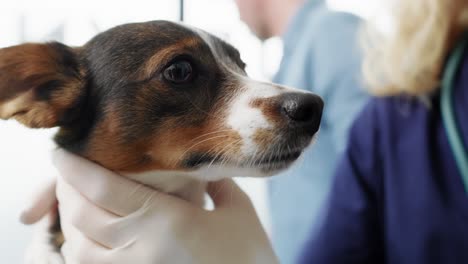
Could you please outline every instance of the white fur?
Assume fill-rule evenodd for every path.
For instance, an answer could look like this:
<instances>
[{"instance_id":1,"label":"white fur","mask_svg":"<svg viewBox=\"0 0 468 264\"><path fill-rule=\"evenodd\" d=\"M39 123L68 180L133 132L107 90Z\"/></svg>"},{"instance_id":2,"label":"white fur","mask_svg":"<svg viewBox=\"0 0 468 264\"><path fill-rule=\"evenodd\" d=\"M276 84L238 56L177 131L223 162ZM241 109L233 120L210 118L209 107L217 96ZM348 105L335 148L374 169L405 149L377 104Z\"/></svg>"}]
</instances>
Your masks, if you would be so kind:
<instances>
[{"instance_id":1,"label":"white fur","mask_svg":"<svg viewBox=\"0 0 468 264\"><path fill-rule=\"evenodd\" d=\"M246 157L253 154L258 148L251 137L260 129L267 129L272 127L260 109L251 107L249 103L258 98L262 98L271 97L279 94L279 91L271 86L259 83L257 84L248 84L246 85L242 94L235 98L228 111L227 125L232 129L239 133L242 139L242 146L241 150L243 155ZM250 87L255 85L257 87Z\"/></svg>"},{"instance_id":2,"label":"white fur","mask_svg":"<svg viewBox=\"0 0 468 264\"><path fill-rule=\"evenodd\" d=\"M259 146L257 146L252 138L259 129L268 129L273 128L272 124L269 122L260 109L252 107L251 104L255 99L263 99L277 96L284 93L295 92L305 93L303 91L292 88L256 81L244 77L238 76L241 78L240 82L244 84L240 95L235 97L228 109L227 126L238 132L242 139L242 146L241 150L244 157L250 157L256 153Z\"/></svg>"}]
</instances>

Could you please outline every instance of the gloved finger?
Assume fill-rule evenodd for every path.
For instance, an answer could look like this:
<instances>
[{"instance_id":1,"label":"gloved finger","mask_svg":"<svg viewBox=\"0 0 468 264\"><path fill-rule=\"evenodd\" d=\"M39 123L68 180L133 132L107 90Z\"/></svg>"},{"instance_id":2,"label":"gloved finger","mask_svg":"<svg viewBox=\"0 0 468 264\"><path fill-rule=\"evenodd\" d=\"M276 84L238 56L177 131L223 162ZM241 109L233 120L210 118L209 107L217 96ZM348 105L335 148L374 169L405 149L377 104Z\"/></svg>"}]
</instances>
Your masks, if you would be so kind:
<instances>
[{"instance_id":1,"label":"gloved finger","mask_svg":"<svg viewBox=\"0 0 468 264\"><path fill-rule=\"evenodd\" d=\"M243 207L246 205L251 205L250 199L244 191L235 183L233 179L225 179L215 182L211 182L208 184L207 191L217 209L222 208Z\"/></svg>"},{"instance_id":2,"label":"gloved finger","mask_svg":"<svg viewBox=\"0 0 468 264\"><path fill-rule=\"evenodd\" d=\"M90 202L70 186L70 185L59 178L57 188L57 196L59 200L59 209L62 225L71 224L87 237L108 248L117 248L127 243L131 234L128 230L129 228L130 222L124 218L115 215L98 207Z\"/></svg>"},{"instance_id":3,"label":"gloved finger","mask_svg":"<svg viewBox=\"0 0 468 264\"><path fill-rule=\"evenodd\" d=\"M37 193L34 194L30 203L25 207L21 213L20 217L20 221L24 224L28 225L33 224L37 222L44 217L48 213L55 208L57 202L55 194L56 180L55 178L48 180L42 187L38 188Z\"/></svg>"},{"instance_id":4,"label":"gloved finger","mask_svg":"<svg viewBox=\"0 0 468 264\"><path fill-rule=\"evenodd\" d=\"M126 216L134 212L144 205L148 198L154 190L131 180L127 179L92 162L80 157L74 155L63 150L58 150L53 153L54 160L54 164L59 171L64 180L74 187L75 189L96 205L119 216Z\"/></svg>"},{"instance_id":5,"label":"gloved finger","mask_svg":"<svg viewBox=\"0 0 468 264\"><path fill-rule=\"evenodd\" d=\"M61 227L64 233L66 240L64 244L61 249L61 253L65 260L65 263L70 264L94 264L111 263L115 263L108 260L111 258L112 251L99 244L85 236L78 230L71 225L66 224Z\"/></svg>"}]
</instances>

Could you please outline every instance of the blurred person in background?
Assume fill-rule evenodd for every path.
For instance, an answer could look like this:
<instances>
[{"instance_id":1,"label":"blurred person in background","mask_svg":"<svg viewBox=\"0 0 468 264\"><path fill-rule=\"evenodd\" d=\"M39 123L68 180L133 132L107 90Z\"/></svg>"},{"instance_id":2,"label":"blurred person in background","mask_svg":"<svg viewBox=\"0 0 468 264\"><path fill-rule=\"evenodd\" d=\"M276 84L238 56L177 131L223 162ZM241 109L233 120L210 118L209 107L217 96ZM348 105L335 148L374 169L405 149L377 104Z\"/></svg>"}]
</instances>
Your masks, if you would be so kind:
<instances>
[{"instance_id":1,"label":"blurred person in background","mask_svg":"<svg viewBox=\"0 0 468 264\"><path fill-rule=\"evenodd\" d=\"M302 263L364 263L435 264L468 263L468 55L468 1L464 0L399 0L393 11L395 30L389 35L370 34L364 63L365 74L372 93L379 97L372 100L364 109L350 130L350 140L334 179L323 222L306 245Z\"/></svg>"},{"instance_id":2,"label":"blurred person in background","mask_svg":"<svg viewBox=\"0 0 468 264\"><path fill-rule=\"evenodd\" d=\"M304 243L309 231L320 214L319 211L328 192L331 180L338 158L344 149L349 126L368 98L363 90L360 77L361 57L357 34L361 23L360 19L350 14L330 11L323 0L236 0L241 18L262 41L278 35L283 40L284 52L280 67L273 81L277 83L314 92L324 98L325 106L320 132L315 146L305 153L303 160L290 170L277 177L272 178L269 182L268 193L272 225L272 239L276 251L283 263L292 263L297 256L300 245Z\"/></svg>"}]
</instances>

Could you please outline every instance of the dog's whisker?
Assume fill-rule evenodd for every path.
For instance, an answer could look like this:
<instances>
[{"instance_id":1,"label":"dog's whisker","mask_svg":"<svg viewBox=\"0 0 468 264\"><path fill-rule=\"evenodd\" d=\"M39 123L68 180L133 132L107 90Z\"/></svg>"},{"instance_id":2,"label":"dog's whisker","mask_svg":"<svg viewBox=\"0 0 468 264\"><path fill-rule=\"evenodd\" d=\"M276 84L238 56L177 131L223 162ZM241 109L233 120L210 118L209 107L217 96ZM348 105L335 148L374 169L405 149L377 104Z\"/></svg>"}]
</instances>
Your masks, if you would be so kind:
<instances>
[{"instance_id":1,"label":"dog's whisker","mask_svg":"<svg viewBox=\"0 0 468 264\"><path fill-rule=\"evenodd\" d=\"M214 153L215 155L210 163L207 167L210 168L216 159L223 154L224 154L225 151L224 150L226 149L234 143L236 142L231 142L231 143L226 145L226 146L223 147L219 150Z\"/></svg>"},{"instance_id":2,"label":"dog's whisker","mask_svg":"<svg viewBox=\"0 0 468 264\"><path fill-rule=\"evenodd\" d=\"M216 144L203 154L200 158L201 159L202 159L207 156L213 154L213 149L214 150L219 146L224 144L224 142L219 142L221 143ZM217 158L215 157L211 158L213 159L210 164ZM215 151L214 154L218 153L218 151Z\"/></svg>"},{"instance_id":3,"label":"dog's whisker","mask_svg":"<svg viewBox=\"0 0 468 264\"><path fill-rule=\"evenodd\" d=\"M242 140L238 140L233 142L232 142L224 147L219 151L218 151L216 155L211 162L208 167L212 167L211 166L216 159L221 155L227 152L234 147L239 143L243 141Z\"/></svg>"},{"instance_id":4,"label":"dog's whisker","mask_svg":"<svg viewBox=\"0 0 468 264\"><path fill-rule=\"evenodd\" d=\"M210 140L216 139L224 137L228 137L230 135L220 135L218 136L214 136L210 138L202 140L194 144L188 148L180 155L179 159L183 157L184 157L185 154L195 147L201 144Z\"/></svg>"},{"instance_id":5,"label":"dog's whisker","mask_svg":"<svg viewBox=\"0 0 468 264\"><path fill-rule=\"evenodd\" d=\"M218 133L222 133L227 132L232 130L228 129L221 129L223 130L219 130L211 132L206 133L196 137L191 140L192 141L194 141L203 137L214 134Z\"/></svg>"}]
</instances>

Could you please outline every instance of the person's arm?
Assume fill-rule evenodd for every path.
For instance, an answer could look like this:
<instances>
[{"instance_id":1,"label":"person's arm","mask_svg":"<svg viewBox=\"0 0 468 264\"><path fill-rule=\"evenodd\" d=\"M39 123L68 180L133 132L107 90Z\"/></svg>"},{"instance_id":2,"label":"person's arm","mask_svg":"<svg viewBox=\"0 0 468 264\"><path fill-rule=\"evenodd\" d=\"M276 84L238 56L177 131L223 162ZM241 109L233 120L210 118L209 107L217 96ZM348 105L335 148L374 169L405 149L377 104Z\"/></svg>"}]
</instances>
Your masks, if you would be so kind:
<instances>
[{"instance_id":1,"label":"person's arm","mask_svg":"<svg viewBox=\"0 0 468 264\"><path fill-rule=\"evenodd\" d=\"M57 194L62 229L66 239L62 251L66 263L123 263L206 263L244 263L249 264L278 263L266 234L247 195L230 179L210 184L207 190L215 205L215 209L210 211L200 208L181 199L152 189L123 177L82 158L63 151L57 151L54 162L60 174L57 185ZM31 208L22 216L29 222L33 222L43 209L39 208Z\"/></svg>"},{"instance_id":2,"label":"person's arm","mask_svg":"<svg viewBox=\"0 0 468 264\"><path fill-rule=\"evenodd\" d=\"M349 142L335 176L331 191L327 202L321 224L314 231L304 249L300 263L341 263L345 264L384 263L382 253L382 234L380 206L381 172L381 156L378 149L379 132L375 122L376 116L372 102L364 110L352 127L350 134Z\"/></svg>"}]
</instances>

